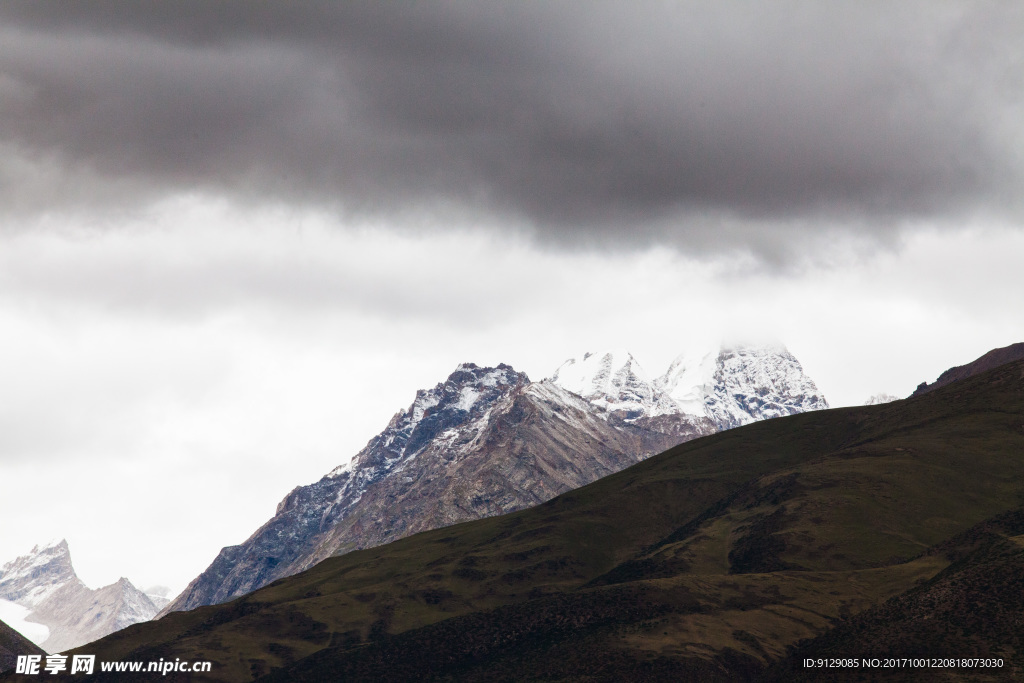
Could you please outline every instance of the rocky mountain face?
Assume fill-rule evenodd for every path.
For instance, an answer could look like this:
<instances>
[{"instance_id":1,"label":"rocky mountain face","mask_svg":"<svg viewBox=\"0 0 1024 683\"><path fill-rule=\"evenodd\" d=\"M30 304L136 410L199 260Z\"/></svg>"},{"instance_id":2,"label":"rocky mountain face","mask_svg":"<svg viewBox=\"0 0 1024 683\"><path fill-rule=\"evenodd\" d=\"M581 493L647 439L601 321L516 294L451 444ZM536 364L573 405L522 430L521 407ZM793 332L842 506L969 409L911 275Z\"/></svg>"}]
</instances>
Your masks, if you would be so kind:
<instances>
[{"instance_id":1,"label":"rocky mountain face","mask_svg":"<svg viewBox=\"0 0 1024 683\"><path fill-rule=\"evenodd\" d=\"M94 590L87 587L75 574L66 540L46 546L37 546L28 554L5 564L0 570L0 600L26 610L20 617L32 630L24 634L48 652L61 652L95 640L133 624L153 619L159 608L126 578L121 578L117 583Z\"/></svg>"},{"instance_id":2,"label":"rocky mountain face","mask_svg":"<svg viewBox=\"0 0 1024 683\"><path fill-rule=\"evenodd\" d=\"M310 485L295 488L278 506L275 516L241 545L224 548L211 565L160 614L223 602L310 567L328 557L389 542L422 531L527 508L622 469L684 441L759 419L828 406L790 354L751 349L721 351L694 371L681 359L664 376L653 381L628 352L590 354L565 362L550 379L535 383L505 364L491 369L465 363L433 389L419 391L409 408L401 412L348 463Z\"/></svg>"},{"instance_id":3,"label":"rocky mountain face","mask_svg":"<svg viewBox=\"0 0 1024 683\"><path fill-rule=\"evenodd\" d=\"M206 571L163 611L183 610L224 601L307 568L328 556L382 544L421 531L525 508L619 470L679 441L675 436L624 422L551 382L531 383L526 375L504 364L492 369L465 363L434 389L418 392L412 406L398 414L349 464L335 469L316 483L294 489L279 505L275 516L241 545L225 548Z\"/></svg>"}]
</instances>

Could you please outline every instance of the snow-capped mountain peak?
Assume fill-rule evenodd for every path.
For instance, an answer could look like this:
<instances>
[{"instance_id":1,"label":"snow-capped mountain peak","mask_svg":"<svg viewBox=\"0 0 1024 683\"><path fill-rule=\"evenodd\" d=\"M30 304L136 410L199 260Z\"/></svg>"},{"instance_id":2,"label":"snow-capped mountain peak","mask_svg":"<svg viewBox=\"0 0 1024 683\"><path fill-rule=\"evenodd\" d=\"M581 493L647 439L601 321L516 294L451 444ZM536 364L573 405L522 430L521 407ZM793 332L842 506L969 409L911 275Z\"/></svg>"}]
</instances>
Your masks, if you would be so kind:
<instances>
[{"instance_id":1,"label":"snow-capped mountain peak","mask_svg":"<svg viewBox=\"0 0 1024 683\"><path fill-rule=\"evenodd\" d=\"M627 420L682 414L711 420L718 429L726 429L759 420L828 407L814 383L804 374L799 362L780 344L720 346L692 350L677 357L662 376L652 381L632 355L623 351L585 354L581 359L569 359L548 380L586 399L591 403L610 412L623 414Z\"/></svg>"},{"instance_id":2,"label":"snow-capped mountain peak","mask_svg":"<svg viewBox=\"0 0 1024 683\"><path fill-rule=\"evenodd\" d=\"M722 430L759 420L827 408L827 402L812 380L805 374L799 361L781 344L722 347L717 357L714 375L714 389L704 401L709 415Z\"/></svg>"},{"instance_id":3,"label":"snow-capped mountain peak","mask_svg":"<svg viewBox=\"0 0 1024 683\"><path fill-rule=\"evenodd\" d=\"M0 597L30 608L42 602L57 590L67 584L79 582L71 563L69 548L65 540L34 546L30 552L4 564L0 571Z\"/></svg>"},{"instance_id":4,"label":"snow-capped mountain peak","mask_svg":"<svg viewBox=\"0 0 1024 683\"><path fill-rule=\"evenodd\" d=\"M370 477L365 483L382 475L400 461L414 457L422 448L443 431L482 417L496 400L518 387L529 383L529 378L506 364L491 368L478 366L473 363L462 363L443 381L431 389L418 390L410 407L395 414L388 426L349 462L334 469L326 476L336 478L359 470L361 478Z\"/></svg>"},{"instance_id":5,"label":"snow-capped mountain peak","mask_svg":"<svg viewBox=\"0 0 1024 683\"><path fill-rule=\"evenodd\" d=\"M591 403L613 413L621 412L627 420L674 411L672 406L664 402L662 396L647 373L628 351L614 350L597 353L586 353L580 359L572 358L564 362L548 380L562 388L586 399Z\"/></svg>"},{"instance_id":6,"label":"snow-capped mountain peak","mask_svg":"<svg viewBox=\"0 0 1024 683\"><path fill-rule=\"evenodd\" d=\"M19 623L30 624L22 633L49 652L62 651L91 641L132 624L151 619L157 613L157 607L125 578L109 586L94 590L88 588L75 574L67 541L61 541L34 547L29 553L7 563L0 569L0 608L18 618Z\"/></svg>"},{"instance_id":7,"label":"snow-capped mountain peak","mask_svg":"<svg viewBox=\"0 0 1024 683\"><path fill-rule=\"evenodd\" d=\"M569 358L555 371L550 380L566 389L586 398L607 395L615 383L615 378L630 375L638 375L645 380L649 379L630 352L623 350L611 350L597 353L587 352L580 358Z\"/></svg>"},{"instance_id":8,"label":"snow-capped mountain peak","mask_svg":"<svg viewBox=\"0 0 1024 683\"><path fill-rule=\"evenodd\" d=\"M164 613L227 600L310 566L331 555L385 543L419 531L533 506L668 448L693 435L711 431L682 418L660 430L624 419L551 381L533 383L507 365L487 369L464 363L435 388L419 391L409 408L400 412L345 466L309 485L295 488L279 505L274 516L241 545L224 548L211 565L165 608ZM583 359L598 363L599 387L651 391L650 383L631 357L622 354L620 363L606 362L600 367L604 354Z\"/></svg>"},{"instance_id":9,"label":"snow-capped mountain peak","mask_svg":"<svg viewBox=\"0 0 1024 683\"><path fill-rule=\"evenodd\" d=\"M713 386L719 352L717 348L712 350L704 349L687 351L676 358L670 365L666 373L655 381L656 387L672 399L680 412L696 415L702 415L706 412L705 397Z\"/></svg>"},{"instance_id":10,"label":"snow-capped mountain peak","mask_svg":"<svg viewBox=\"0 0 1024 683\"><path fill-rule=\"evenodd\" d=\"M797 390L808 390L798 363L784 350L721 349L681 356L660 381L652 381L633 355L625 351L594 352L564 362L549 379L535 383L505 364L486 369L465 362L434 388L417 391L411 406L399 412L350 462L310 485L297 487L278 505L275 515L240 545L225 547L208 567L162 613L222 602L309 567L326 557L385 543L416 532L535 505L678 444L744 422L825 406Z\"/></svg>"}]
</instances>

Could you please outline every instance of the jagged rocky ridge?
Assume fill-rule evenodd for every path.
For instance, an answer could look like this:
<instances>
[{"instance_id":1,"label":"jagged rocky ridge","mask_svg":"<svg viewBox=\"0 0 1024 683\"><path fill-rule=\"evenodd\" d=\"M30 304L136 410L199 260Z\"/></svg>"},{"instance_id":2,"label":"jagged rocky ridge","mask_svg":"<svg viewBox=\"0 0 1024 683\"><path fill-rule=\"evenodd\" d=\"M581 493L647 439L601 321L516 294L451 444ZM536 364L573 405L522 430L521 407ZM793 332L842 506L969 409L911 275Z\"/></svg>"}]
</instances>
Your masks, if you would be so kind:
<instances>
[{"instance_id":1,"label":"jagged rocky ridge","mask_svg":"<svg viewBox=\"0 0 1024 683\"><path fill-rule=\"evenodd\" d=\"M24 634L48 652L61 652L95 640L133 624L153 619L162 605L155 604L146 594L134 587L128 579L122 578L116 583L94 590L89 588L79 579L74 570L67 542L62 540L58 543L34 547L30 553L5 564L0 570L0 597L29 611L23 620L46 628L34 628L32 634Z\"/></svg>"},{"instance_id":2,"label":"jagged rocky ridge","mask_svg":"<svg viewBox=\"0 0 1024 683\"><path fill-rule=\"evenodd\" d=\"M787 350L774 347L750 347L700 355L695 363L680 357L663 377L652 381L629 353L592 354L564 363L550 379L535 383L505 364L491 369L465 363L434 389L419 391L410 407L394 416L388 426L348 463L308 486L296 487L279 505L275 515L242 545L227 547L162 613L222 602L308 568L329 556L383 544L420 531L526 508L620 470L679 443L754 420L827 407L824 399Z\"/></svg>"}]
</instances>

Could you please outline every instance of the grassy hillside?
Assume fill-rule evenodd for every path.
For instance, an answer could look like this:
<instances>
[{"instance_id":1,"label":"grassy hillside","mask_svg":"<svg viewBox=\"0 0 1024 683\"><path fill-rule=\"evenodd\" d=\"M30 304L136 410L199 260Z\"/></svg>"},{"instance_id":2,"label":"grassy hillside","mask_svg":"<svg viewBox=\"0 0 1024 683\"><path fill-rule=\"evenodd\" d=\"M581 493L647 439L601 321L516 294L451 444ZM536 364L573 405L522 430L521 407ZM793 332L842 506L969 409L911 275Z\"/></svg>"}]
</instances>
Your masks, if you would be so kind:
<instances>
[{"instance_id":1,"label":"grassy hillside","mask_svg":"<svg viewBox=\"0 0 1024 683\"><path fill-rule=\"evenodd\" d=\"M388 545L335 558L227 604L169 615L158 622L136 625L81 649L107 660L208 659L215 663L211 680L473 680L662 680L697 675L702 680L756 679L802 644L874 607L947 576L955 558L935 549L978 524L1024 504L1024 364L1018 361L916 398L884 405L806 414L758 423L684 444L624 471L529 510L419 534Z\"/></svg>"},{"instance_id":2,"label":"grassy hillside","mask_svg":"<svg viewBox=\"0 0 1024 683\"><path fill-rule=\"evenodd\" d=\"M952 563L946 569L921 585L840 623L833 629L796 649L789 657L774 666L765 680L782 681L818 681L822 673L804 668L802 660L853 657L862 660L899 652L900 657L958 659L969 658L1002 659L1003 666L937 669L915 668L899 672L902 680L915 681L1024 681L1024 508L1019 508L982 523L931 550L928 554L943 556ZM829 672L833 681L888 680L893 671L855 668Z\"/></svg>"}]
</instances>

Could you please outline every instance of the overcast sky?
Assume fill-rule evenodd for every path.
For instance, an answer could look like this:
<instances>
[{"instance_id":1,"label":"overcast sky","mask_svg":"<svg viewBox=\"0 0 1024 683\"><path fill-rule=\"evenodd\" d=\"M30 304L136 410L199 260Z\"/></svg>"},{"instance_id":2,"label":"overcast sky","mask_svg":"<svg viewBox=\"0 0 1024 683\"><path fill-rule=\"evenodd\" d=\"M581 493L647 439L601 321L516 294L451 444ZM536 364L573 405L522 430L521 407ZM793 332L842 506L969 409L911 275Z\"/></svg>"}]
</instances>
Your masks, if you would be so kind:
<instances>
[{"instance_id":1,"label":"overcast sky","mask_svg":"<svg viewBox=\"0 0 1024 683\"><path fill-rule=\"evenodd\" d=\"M422 389L441 381L462 361L509 364L541 380L569 356L609 347L629 348L652 376L662 373L677 353L711 339L783 341L835 406L858 404L880 391L904 396L945 369L1024 338L1024 4L1004 2L457 2L43 3L8 1L0 9L0 563L54 537L67 537L79 575L94 588L125 575L142 588L161 583L176 592L207 566L222 546L243 542L293 486L309 483L352 456Z\"/></svg>"}]
</instances>

